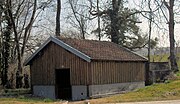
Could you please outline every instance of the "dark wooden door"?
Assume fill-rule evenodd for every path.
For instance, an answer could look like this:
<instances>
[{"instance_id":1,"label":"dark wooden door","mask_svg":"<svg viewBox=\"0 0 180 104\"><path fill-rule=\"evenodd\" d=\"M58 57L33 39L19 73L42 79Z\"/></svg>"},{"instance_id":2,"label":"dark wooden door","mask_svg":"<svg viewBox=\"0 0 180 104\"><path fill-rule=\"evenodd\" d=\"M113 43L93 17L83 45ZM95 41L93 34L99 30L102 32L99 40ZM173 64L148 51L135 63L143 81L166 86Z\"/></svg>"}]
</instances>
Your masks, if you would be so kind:
<instances>
[{"instance_id":1,"label":"dark wooden door","mask_svg":"<svg viewBox=\"0 0 180 104\"><path fill-rule=\"evenodd\" d=\"M55 74L56 72L56 98L59 99L71 99L71 91L70 76L70 69L56 69Z\"/></svg>"}]
</instances>

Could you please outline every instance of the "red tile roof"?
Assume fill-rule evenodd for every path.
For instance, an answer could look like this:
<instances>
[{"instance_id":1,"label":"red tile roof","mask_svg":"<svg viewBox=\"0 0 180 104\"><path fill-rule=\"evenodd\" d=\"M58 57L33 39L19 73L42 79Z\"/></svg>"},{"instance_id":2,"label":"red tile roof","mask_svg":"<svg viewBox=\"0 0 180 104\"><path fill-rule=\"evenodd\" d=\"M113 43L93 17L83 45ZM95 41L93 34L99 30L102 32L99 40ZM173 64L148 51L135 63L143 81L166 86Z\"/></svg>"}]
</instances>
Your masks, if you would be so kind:
<instances>
[{"instance_id":1,"label":"red tile roof","mask_svg":"<svg viewBox=\"0 0 180 104\"><path fill-rule=\"evenodd\" d=\"M89 40L81 40L77 39L63 38L62 39L58 38L61 40L65 43L76 49L90 57L94 60L106 60L123 61L147 61L147 59L137 54L114 43L106 41Z\"/></svg>"}]
</instances>

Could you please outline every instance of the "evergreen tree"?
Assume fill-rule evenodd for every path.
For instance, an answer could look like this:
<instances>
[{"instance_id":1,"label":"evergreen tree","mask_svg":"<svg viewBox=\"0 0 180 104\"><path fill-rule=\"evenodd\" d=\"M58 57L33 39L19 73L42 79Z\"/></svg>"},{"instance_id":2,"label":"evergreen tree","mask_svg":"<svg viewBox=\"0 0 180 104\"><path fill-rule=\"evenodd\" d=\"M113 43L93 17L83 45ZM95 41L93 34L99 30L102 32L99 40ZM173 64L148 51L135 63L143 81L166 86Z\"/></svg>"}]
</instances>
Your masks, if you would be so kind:
<instances>
[{"instance_id":1,"label":"evergreen tree","mask_svg":"<svg viewBox=\"0 0 180 104\"><path fill-rule=\"evenodd\" d=\"M128 8L125 8L123 5L123 0L112 0L106 14L102 16L104 24L104 29L103 29L108 37L110 38L112 42L116 43L131 49L134 48L140 48L144 46L146 42L144 41L146 40L148 40L143 37L138 26L137 27L137 23L139 23L137 16L135 15L136 13L136 11Z\"/></svg>"}]
</instances>

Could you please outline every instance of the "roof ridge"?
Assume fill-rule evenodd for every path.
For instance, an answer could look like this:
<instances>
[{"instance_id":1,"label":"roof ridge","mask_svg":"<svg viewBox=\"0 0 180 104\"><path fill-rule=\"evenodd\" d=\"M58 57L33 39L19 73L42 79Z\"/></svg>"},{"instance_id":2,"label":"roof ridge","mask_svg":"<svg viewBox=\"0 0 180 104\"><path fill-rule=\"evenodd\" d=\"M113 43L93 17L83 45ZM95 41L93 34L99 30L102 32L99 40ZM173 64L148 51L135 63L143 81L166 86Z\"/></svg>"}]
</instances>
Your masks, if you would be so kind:
<instances>
[{"instance_id":1,"label":"roof ridge","mask_svg":"<svg viewBox=\"0 0 180 104\"><path fill-rule=\"evenodd\" d=\"M87 41L91 41L104 42L109 42L111 41L102 40L104 41L99 40L89 39L84 39L74 38L66 37L68 38L64 37L55 37L61 40L62 38L62 40L65 39L69 39L78 40Z\"/></svg>"}]
</instances>

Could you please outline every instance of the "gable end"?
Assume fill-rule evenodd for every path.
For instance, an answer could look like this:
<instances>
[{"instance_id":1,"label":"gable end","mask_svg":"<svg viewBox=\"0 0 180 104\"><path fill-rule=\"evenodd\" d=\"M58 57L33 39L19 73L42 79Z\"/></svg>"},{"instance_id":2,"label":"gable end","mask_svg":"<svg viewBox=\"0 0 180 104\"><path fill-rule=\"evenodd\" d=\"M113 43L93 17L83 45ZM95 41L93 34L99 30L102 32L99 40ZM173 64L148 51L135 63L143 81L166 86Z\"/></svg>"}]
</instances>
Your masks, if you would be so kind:
<instances>
[{"instance_id":1,"label":"gable end","mask_svg":"<svg viewBox=\"0 0 180 104\"><path fill-rule=\"evenodd\" d=\"M71 52L81 58L87 61L87 62L91 62L91 58L85 54L74 48L60 40L56 38L51 36L51 37L48 38L46 42L45 40L45 43L40 46L28 59L24 62L24 65L28 65L33 58L43 49L46 45L52 41L53 42L67 50Z\"/></svg>"}]
</instances>

